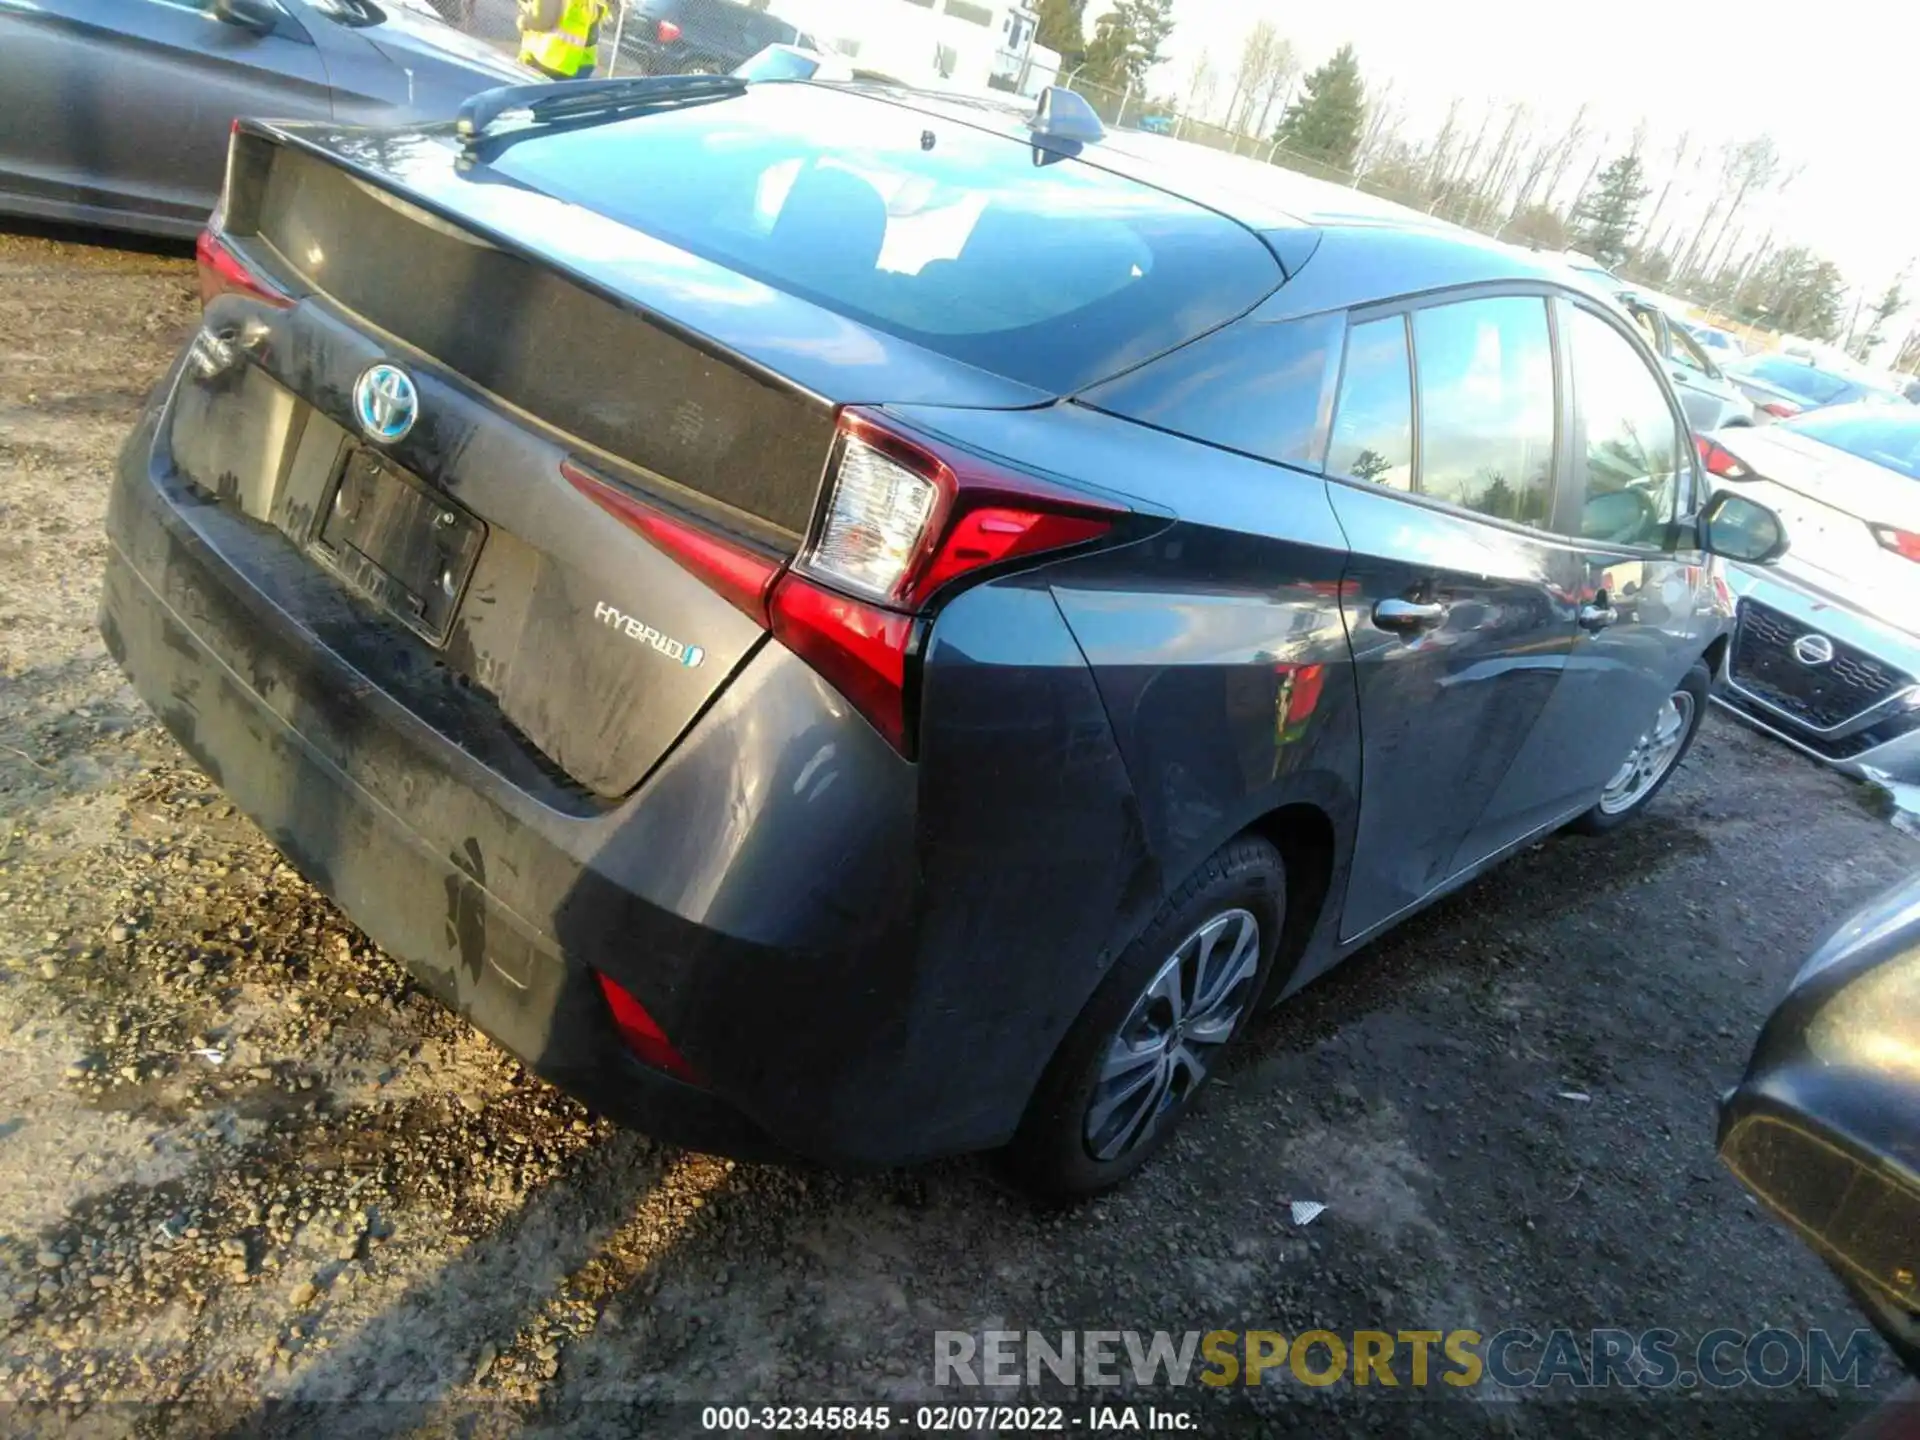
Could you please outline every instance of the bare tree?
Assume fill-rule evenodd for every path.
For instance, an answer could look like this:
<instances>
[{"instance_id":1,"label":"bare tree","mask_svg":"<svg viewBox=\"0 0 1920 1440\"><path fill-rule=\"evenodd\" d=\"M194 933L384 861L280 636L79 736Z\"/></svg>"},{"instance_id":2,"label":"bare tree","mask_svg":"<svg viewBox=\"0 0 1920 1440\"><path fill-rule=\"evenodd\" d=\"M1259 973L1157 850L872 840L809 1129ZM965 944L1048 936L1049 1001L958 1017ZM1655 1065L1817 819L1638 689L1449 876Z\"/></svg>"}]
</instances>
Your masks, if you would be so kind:
<instances>
[{"instance_id":1,"label":"bare tree","mask_svg":"<svg viewBox=\"0 0 1920 1440\"><path fill-rule=\"evenodd\" d=\"M1588 103L1582 102L1573 115L1554 148L1549 168L1544 178L1544 188L1537 198L1542 203L1553 206L1562 189L1568 171L1592 139L1587 117Z\"/></svg>"},{"instance_id":2,"label":"bare tree","mask_svg":"<svg viewBox=\"0 0 1920 1440\"><path fill-rule=\"evenodd\" d=\"M1204 120L1210 116L1217 93L1219 77L1209 49L1203 46L1189 66L1185 109L1187 116Z\"/></svg>"},{"instance_id":3,"label":"bare tree","mask_svg":"<svg viewBox=\"0 0 1920 1440\"><path fill-rule=\"evenodd\" d=\"M1669 159L1665 180L1661 184L1658 195L1638 238L1635 249L1645 250L1647 239L1656 229L1676 186L1690 179L1697 168L1698 158L1695 154L1690 165L1689 160L1692 147L1692 131L1684 131L1676 140Z\"/></svg>"},{"instance_id":4,"label":"bare tree","mask_svg":"<svg viewBox=\"0 0 1920 1440\"><path fill-rule=\"evenodd\" d=\"M1721 189L1715 208L1719 224L1699 261L1699 273L1710 273L1713 259L1720 250L1722 240L1732 221L1749 199L1774 187L1782 176L1782 159L1772 138L1764 134L1745 141L1729 143L1722 151ZM1715 216L1711 215L1701 228L1703 234Z\"/></svg>"},{"instance_id":5,"label":"bare tree","mask_svg":"<svg viewBox=\"0 0 1920 1440\"><path fill-rule=\"evenodd\" d=\"M1244 134L1257 113L1263 117L1272 104L1276 72L1292 65L1292 48L1270 21L1262 20L1254 25L1243 40L1226 122L1229 127Z\"/></svg>"},{"instance_id":6,"label":"bare tree","mask_svg":"<svg viewBox=\"0 0 1920 1440\"><path fill-rule=\"evenodd\" d=\"M1258 118L1250 133L1264 137L1271 133L1270 126L1275 120L1274 110L1299 73L1300 67L1297 53L1291 41L1277 35L1270 57L1266 81L1260 92Z\"/></svg>"},{"instance_id":7,"label":"bare tree","mask_svg":"<svg viewBox=\"0 0 1920 1440\"><path fill-rule=\"evenodd\" d=\"M1356 177L1363 176L1381 155L1398 140L1401 118L1399 106L1391 100L1393 85L1389 80L1375 96L1369 97L1367 120L1353 166Z\"/></svg>"}]
</instances>

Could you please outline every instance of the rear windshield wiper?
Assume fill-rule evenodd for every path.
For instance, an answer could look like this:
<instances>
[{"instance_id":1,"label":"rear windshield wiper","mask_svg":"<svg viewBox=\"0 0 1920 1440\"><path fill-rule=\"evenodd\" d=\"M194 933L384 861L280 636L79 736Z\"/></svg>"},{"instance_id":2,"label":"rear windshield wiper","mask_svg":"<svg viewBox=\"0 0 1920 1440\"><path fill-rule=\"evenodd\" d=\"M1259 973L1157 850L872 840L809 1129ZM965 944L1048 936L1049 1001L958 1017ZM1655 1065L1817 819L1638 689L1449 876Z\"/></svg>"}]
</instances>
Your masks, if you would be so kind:
<instances>
[{"instance_id":1,"label":"rear windshield wiper","mask_svg":"<svg viewBox=\"0 0 1920 1440\"><path fill-rule=\"evenodd\" d=\"M731 75L666 75L552 82L500 87L473 95L461 104L455 123L456 132L469 143L484 137L495 122L511 112L525 111L536 125L601 114L611 117L633 110L729 98L746 92L748 81Z\"/></svg>"}]
</instances>

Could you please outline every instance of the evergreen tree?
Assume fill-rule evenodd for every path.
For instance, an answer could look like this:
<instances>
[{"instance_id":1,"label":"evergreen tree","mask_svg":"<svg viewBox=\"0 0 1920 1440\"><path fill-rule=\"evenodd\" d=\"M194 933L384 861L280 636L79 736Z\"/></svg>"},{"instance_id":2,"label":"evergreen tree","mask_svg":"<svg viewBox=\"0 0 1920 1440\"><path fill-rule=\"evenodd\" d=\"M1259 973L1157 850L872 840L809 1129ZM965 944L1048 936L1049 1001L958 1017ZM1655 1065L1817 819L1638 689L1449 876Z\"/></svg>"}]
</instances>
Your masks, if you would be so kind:
<instances>
[{"instance_id":1,"label":"evergreen tree","mask_svg":"<svg viewBox=\"0 0 1920 1440\"><path fill-rule=\"evenodd\" d=\"M1348 43L1304 80L1303 93L1286 111L1274 136L1282 149L1300 157L1344 170L1352 169L1362 137L1368 106L1353 47Z\"/></svg>"},{"instance_id":2,"label":"evergreen tree","mask_svg":"<svg viewBox=\"0 0 1920 1440\"><path fill-rule=\"evenodd\" d=\"M1144 89L1148 73L1161 61L1161 47L1173 29L1172 0L1120 0L1115 9L1100 17L1087 49L1083 74L1090 81L1117 91Z\"/></svg>"},{"instance_id":3,"label":"evergreen tree","mask_svg":"<svg viewBox=\"0 0 1920 1440\"><path fill-rule=\"evenodd\" d=\"M1084 13L1087 0L1039 0L1037 11L1036 43L1061 54L1063 67L1070 68L1080 63L1086 54L1087 46L1084 31Z\"/></svg>"},{"instance_id":4,"label":"evergreen tree","mask_svg":"<svg viewBox=\"0 0 1920 1440\"><path fill-rule=\"evenodd\" d=\"M1640 205L1651 190L1644 182L1643 166L1637 153L1630 151L1616 158L1600 171L1592 189L1578 202L1571 217L1579 247L1609 269L1622 265L1630 253L1630 239L1637 227Z\"/></svg>"}]
</instances>

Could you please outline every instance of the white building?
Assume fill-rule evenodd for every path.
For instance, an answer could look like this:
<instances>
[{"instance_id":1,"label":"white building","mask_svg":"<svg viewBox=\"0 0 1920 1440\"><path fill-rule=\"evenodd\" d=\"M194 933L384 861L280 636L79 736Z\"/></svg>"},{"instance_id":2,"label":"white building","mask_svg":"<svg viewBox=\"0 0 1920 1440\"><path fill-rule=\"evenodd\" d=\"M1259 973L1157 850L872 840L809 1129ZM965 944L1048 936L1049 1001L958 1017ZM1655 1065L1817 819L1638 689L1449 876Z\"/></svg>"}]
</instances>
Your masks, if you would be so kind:
<instances>
[{"instance_id":1,"label":"white building","mask_svg":"<svg viewBox=\"0 0 1920 1440\"><path fill-rule=\"evenodd\" d=\"M774 0L772 10L815 35L824 46L842 53L861 68L884 72L908 83L945 85L964 90L1016 87L1030 96L1054 81L1059 65L1058 54L1032 43L1038 19L1026 0Z\"/></svg>"}]
</instances>

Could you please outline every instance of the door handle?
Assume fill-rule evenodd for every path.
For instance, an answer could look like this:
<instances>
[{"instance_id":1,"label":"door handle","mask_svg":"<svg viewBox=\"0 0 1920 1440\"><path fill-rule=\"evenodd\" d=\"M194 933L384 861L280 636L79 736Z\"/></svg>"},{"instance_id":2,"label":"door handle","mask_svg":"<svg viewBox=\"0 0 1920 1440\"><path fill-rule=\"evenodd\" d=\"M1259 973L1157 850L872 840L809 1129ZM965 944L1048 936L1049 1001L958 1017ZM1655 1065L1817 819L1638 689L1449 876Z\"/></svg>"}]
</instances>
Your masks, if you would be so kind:
<instances>
[{"instance_id":1,"label":"door handle","mask_svg":"<svg viewBox=\"0 0 1920 1440\"><path fill-rule=\"evenodd\" d=\"M1619 612L1603 599L1598 603L1590 603L1582 606L1578 613L1578 622L1581 627L1591 632L1597 632L1615 623L1619 617Z\"/></svg>"},{"instance_id":2,"label":"door handle","mask_svg":"<svg viewBox=\"0 0 1920 1440\"><path fill-rule=\"evenodd\" d=\"M1433 627L1443 622L1448 614L1449 606L1441 602L1421 602L1395 598L1386 598L1377 602L1373 609L1374 623L1381 628L1394 631L1417 631Z\"/></svg>"}]
</instances>

